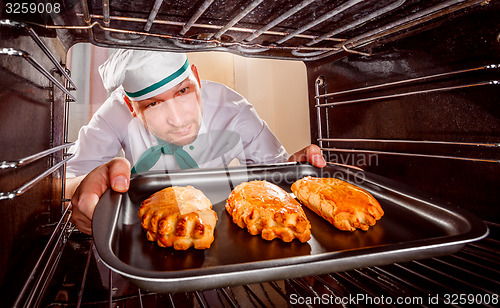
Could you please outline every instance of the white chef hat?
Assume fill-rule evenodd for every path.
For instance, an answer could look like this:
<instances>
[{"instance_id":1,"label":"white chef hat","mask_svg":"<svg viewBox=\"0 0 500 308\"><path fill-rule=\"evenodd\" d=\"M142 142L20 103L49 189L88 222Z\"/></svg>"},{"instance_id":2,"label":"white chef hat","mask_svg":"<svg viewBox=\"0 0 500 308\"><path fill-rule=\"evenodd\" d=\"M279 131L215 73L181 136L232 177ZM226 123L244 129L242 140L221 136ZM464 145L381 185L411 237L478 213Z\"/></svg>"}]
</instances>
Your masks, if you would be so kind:
<instances>
[{"instance_id":1,"label":"white chef hat","mask_svg":"<svg viewBox=\"0 0 500 308\"><path fill-rule=\"evenodd\" d=\"M122 85L128 97L134 101L143 100L158 95L178 84L188 77L191 71L186 54L182 53L177 53L124 49L120 49L110 56L106 62L99 67L99 72L103 81L104 86L109 92L113 92L117 88Z\"/></svg>"}]
</instances>

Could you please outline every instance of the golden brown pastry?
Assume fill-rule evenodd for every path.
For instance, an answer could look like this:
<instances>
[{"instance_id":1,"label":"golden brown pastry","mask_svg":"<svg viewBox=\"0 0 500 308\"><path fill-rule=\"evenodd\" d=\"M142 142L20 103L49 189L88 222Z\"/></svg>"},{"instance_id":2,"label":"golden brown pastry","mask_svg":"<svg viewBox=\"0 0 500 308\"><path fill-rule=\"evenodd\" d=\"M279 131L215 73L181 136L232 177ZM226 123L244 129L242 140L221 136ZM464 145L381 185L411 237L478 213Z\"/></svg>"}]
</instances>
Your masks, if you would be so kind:
<instances>
[{"instance_id":1,"label":"golden brown pastry","mask_svg":"<svg viewBox=\"0 0 500 308\"><path fill-rule=\"evenodd\" d=\"M361 188L338 179L332 178L318 178L307 176L293 183L291 189L300 202L319 215L340 230L353 231L357 228L367 231L369 227L374 225L384 214L379 202L369 193Z\"/></svg>"},{"instance_id":2,"label":"golden brown pastry","mask_svg":"<svg viewBox=\"0 0 500 308\"><path fill-rule=\"evenodd\" d=\"M253 235L261 234L262 238L268 240L279 238L285 242L289 242L296 238L303 242L310 240L310 230L311 226L300 204L285 191L276 185L265 181L252 181L242 183L235 188L228 197L225 207L235 223L242 228L246 227L249 233Z\"/></svg>"},{"instance_id":3,"label":"golden brown pastry","mask_svg":"<svg viewBox=\"0 0 500 308\"><path fill-rule=\"evenodd\" d=\"M156 241L159 246L164 247L172 247L177 250L185 250L192 246L196 249L204 249L209 248L214 239L214 231L217 218L216 212L212 210L212 205L209 199L199 190L191 186L185 187L169 187L155 193L145 200L142 203L138 213L142 226L147 232L147 239L151 241Z\"/></svg>"}]
</instances>

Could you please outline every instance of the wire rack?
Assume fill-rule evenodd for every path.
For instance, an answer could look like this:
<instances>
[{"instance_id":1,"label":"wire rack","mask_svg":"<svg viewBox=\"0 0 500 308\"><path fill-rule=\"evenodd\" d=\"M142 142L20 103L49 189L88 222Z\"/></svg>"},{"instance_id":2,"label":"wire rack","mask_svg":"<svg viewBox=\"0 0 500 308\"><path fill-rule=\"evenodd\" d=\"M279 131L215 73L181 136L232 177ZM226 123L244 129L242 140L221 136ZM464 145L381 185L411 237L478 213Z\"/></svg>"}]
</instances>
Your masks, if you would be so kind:
<instances>
[{"instance_id":1,"label":"wire rack","mask_svg":"<svg viewBox=\"0 0 500 308\"><path fill-rule=\"evenodd\" d=\"M485 65L461 70L413 78L353 89L335 92L325 93L320 93L325 90L327 81L321 76L316 79L315 88L315 101L318 135L317 141L321 149L325 152L333 152L356 153L379 155L377 154L404 156L433 158L483 162L496 164L500 163L500 157L482 158L448 155L444 155L371 150L354 147L350 148L339 148L334 145L340 142L344 143L363 144L371 143L388 144L400 144L404 145L415 144L419 145L471 147L486 149L496 149L500 148L500 142L467 142L455 141L421 140L380 139L370 138L337 138L327 137L330 132L328 114L325 109L339 106L369 102L387 101L391 99L411 96L469 88L480 87L498 87L500 84L500 80L486 80L475 82L443 87L435 87L422 90L412 91L406 91L399 93L377 96L365 96L368 91L385 89L397 86L414 84L420 82L434 81L440 78L451 77L477 72L485 71L498 72L500 65L496 64ZM347 100L337 99L338 96L345 95L360 94L365 97Z\"/></svg>"},{"instance_id":2,"label":"wire rack","mask_svg":"<svg viewBox=\"0 0 500 308\"><path fill-rule=\"evenodd\" d=\"M127 283L122 277L108 269L101 271L101 280L97 281L89 275L95 270L95 261L99 267L100 260L96 258L91 238L77 239L79 245L84 246L87 252L86 266L79 269L74 280L63 282L58 292L54 294L54 299L47 299L46 304L51 307L61 307L72 305L79 307L114 307L118 306L147 307L297 307L351 307L377 305L399 307L404 304L414 307L424 307L439 303L459 307L471 304L477 304L487 307L495 307L498 303L498 292L500 272L499 263L500 241L498 240L499 224L489 223L490 236L478 242L469 244L453 255L403 263L363 268L347 271L292 279L174 294L158 294L145 291ZM95 291L96 284L102 284L102 292ZM59 294L65 294L65 300L57 300Z\"/></svg>"},{"instance_id":3,"label":"wire rack","mask_svg":"<svg viewBox=\"0 0 500 308\"><path fill-rule=\"evenodd\" d=\"M81 5L72 12L77 18L68 18L54 25L36 24L49 29L66 29L80 41L87 41L99 46L158 49L178 51L227 51L247 56L314 61L334 55L354 53L367 56L371 55L370 46L403 34L415 28L449 16L473 6L489 3L487 1L477 0L417 1L410 0L376 1L351 0L347 1L321 1L313 0L289 1L285 3L257 0L229 5L223 0L185 1L182 10L175 3L165 0L133 5L116 1L105 0L101 1L81 1Z\"/></svg>"}]
</instances>

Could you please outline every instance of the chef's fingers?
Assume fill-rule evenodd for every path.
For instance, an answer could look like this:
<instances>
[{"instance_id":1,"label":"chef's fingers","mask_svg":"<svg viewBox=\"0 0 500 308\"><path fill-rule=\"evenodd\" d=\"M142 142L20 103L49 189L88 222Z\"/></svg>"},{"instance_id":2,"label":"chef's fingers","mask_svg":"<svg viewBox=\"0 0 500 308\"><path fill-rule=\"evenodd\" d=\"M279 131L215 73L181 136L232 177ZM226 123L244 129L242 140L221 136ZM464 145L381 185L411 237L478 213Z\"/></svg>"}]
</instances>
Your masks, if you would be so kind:
<instances>
[{"instance_id":1,"label":"chef's fingers","mask_svg":"<svg viewBox=\"0 0 500 308\"><path fill-rule=\"evenodd\" d=\"M113 187L117 191L122 192L127 190L130 176L130 165L126 159L122 158L115 158L109 162L96 168L84 177L75 192L71 200L72 210L73 211L72 218L73 223L77 226L79 230L87 234L91 234L91 222L95 208L101 196L109 187Z\"/></svg>"},{"instance_id":2,"label":"chef's fingers","mask_svg":"<svg viewBox=\"0 0 500 308\"><path fill-rule=\"evenodd\" d=\"M317 145L312 144L295 153L291 155L288 161L304 162L308 162L315 166L319 168L325 167L326 165L326 161L322 155L321 150Z\"/></svg>"},{"instance_id":3,"label":"chef's fingers","mask_svg":"<svg viewBox=\"0 0 500 308\"><path fill-rule=\"evenodd\" d=\"M307 147L306 146L306 151L307 161L311 163L313 165L317 167L321 168L326 166L326 161L321 152L321 149L316 145L312 144Z\"/></svg>"},{"instance_id":4,"label":"chef's fingers","mask_svg":"<svg viewBox=\"0 0 500 308\"><path fill-rule=\"evenodd\" d=\"M128 190L130 181L130 172L131 168L130 164L128 160L124 158L115 158L108 163L109 175L111 186L112 189L118 192L125 192Z\"/></svg>"},{"instance_id":5,"label":"chef's fingers","mask_svg":"<svg viewBox=\"0 0 500 308\"><path fill-rule=\"evenodd\" d=\"M93 213L99 199L109 186L108 168L105 164L95 169L87 175L85 177L80 183L71 199L72 213L72 221L80 231L91 235L91 221Z\"/></svg>"},{"instance_id":6,"label":"chef's fingers","mask_svg":"<svg viewBox=\"0 0 500 308\"><path fill-rule=\"evenodd\" d=\"M96 194L83 194L79 196L77 202L72 202L72 221L80 231L87 234L91 235L91 219L96 205L99 199Z\"/></svg>"}]
</instances>

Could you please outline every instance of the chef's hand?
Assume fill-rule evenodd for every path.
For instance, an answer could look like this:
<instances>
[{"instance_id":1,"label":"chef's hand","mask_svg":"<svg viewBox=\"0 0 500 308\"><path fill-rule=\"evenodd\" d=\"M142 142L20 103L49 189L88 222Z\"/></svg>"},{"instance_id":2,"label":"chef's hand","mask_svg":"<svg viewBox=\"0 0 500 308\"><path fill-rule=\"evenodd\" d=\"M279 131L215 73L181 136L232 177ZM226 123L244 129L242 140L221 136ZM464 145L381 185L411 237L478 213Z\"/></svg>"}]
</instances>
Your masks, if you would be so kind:
<instances>
[{"instance_id":1,"label":"chef's hand","mask_svg":"<svg viewBox=\"0 0 500 308\"><path fill-rule=\"evenodd\" d=\"M66 195L71 196L72 216L71 220L80 231L90 235L92 233L91 224L94 210L101 196L109 187L118 192L125 192L128 190L130 181L130 163L124 158L115 158L108 162L98 167L86 175L71 179L67 179Z\"/></svg>"},{"instance_id":2,"label":"chef's hand","mask_svg":"<svg viewBox=\"0 0 500 308\"><path fill-rule=\"evenodd\" d=\"M321 150L317 145L311 144L303 149L291 155L288 161L291 162L308 162L316 167L321 168L326 166L326 161L322 155Z\"/></svg>"}]
</instances>

